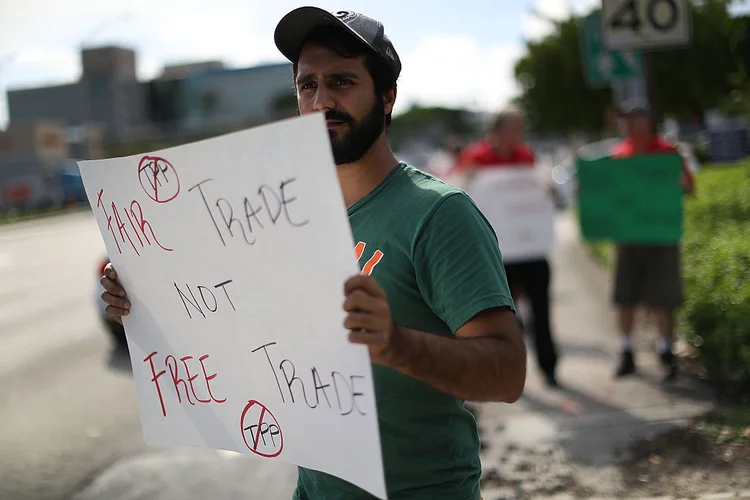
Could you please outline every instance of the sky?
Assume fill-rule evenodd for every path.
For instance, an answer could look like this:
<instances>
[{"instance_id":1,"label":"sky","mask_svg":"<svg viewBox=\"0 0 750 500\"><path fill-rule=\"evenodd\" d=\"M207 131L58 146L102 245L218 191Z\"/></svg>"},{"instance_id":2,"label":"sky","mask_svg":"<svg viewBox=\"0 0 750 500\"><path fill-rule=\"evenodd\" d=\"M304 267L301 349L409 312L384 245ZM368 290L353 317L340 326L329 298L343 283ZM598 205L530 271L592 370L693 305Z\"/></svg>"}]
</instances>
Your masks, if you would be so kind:
<instances>
[{"instance_id":1,"label":"sky","mask_svg":"<svg viewBox=\"0 0 750 500\"><path fill-rule=\"evenodd\" d=\"M163 65L208 60L223 60L230 68L285 61L274 45L273 32L278 20L290 10L309 3L287 0L130 0L126 2L111 0L25 0L2 2L0 6L0 129L8 122L5 90L74 82L80 74L80 47L114 44L136 49L138 77L143 80L158 76ZM586 12L602 0L471 0L438 2L434 0L396 0L331 2L322 0L314 4L327 10L353 10L380 20L403 62L395 114L403 112L414 104L460 106L487 111L498 110L519 92L512 74L514 63L524 53L524 40L540 38L550 31L550 25L533 12L558 19L570 12Z\"/></svg>"}]
</instances>

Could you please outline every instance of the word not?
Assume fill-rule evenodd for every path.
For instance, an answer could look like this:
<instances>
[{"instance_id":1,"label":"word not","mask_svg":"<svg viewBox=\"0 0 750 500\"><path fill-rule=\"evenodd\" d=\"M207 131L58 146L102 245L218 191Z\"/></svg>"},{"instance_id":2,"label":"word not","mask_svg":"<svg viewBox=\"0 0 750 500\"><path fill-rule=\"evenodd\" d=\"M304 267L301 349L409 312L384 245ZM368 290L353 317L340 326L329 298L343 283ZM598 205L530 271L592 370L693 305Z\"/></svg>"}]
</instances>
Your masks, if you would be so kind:
<instances>
[{"instance_id":1,"label":"word not","mask_svg":"<svg viewBox=\"0 0 750 500\"><path fill-rule=\"evenodd\" d=\"M282 452L284 443L281 428L275 417L266 406L255 400L250 400L243 410L240 421L243 438L245 444L253 453L266 458L273 458L277 456Z\"/></svg>"},{"instance_id":2,"label":"word not","mask_svg":"<svg viewBox=\"0 0 750 500\"><path fill-rule=\"evenodd\" d=\"M216 313L219 307L219 302L215 295L210 288L199 284L196 289L203 305L201 306L192 288L187 283L185 286L190 296L190 299L180 288L175 281L173 283L175 288L190 319L192 319L192 315L188 305L199 312L205 319L207 315L204 311L203 306L210 313ZM225 286L234 281L230 279L212 286L214 289L221 288L224 293L226 300L234 311L237 311Z\"/></svg>"},{"instance_id":3,"label":"word not","mask_svg":"<svg viewBox=\"0 0 750 500\"><path fill-rule=\"evenodd\" d=\"M163 250L170 252L174 250L163 246L159 241L152 226L144 216L142 207L137 200L132 200L129 206L129 210L123 208L122 212L126 217L133 234L137 239L138 244L141 248L145 248L146 244L151 247L152 243L147 233L150 233L151 237L156 245ZM118 253L122 254L121 242L124 246L127 240L135 254L140 256L139 249L129 230L120 215L120 211L114 201L111 202L111 206L112 216L108 213L105 204L102 199L104 190L100 189L98 193L97 202L97 208L101 208L107 220L107 227L116 243Z\"/></svg>"},{"instance_id":4,"label":"word not","mask_svg":"<svg viewBox=\"0 0 750 500\"><path fill-rule=\"evenodd\" d=\"M159 157L149 156L144 156L139 163L138 168L139 181L145 193L154 201L158 203L166 203L176 198L180 191L180 181L174 166L167 160Z\"/></svg>"},{"instance_id":5,"label":"word not","mask_svg":"<svg viewBox=\"0 0 750 500\"><path fill-rule=\"evenodd\" d=\"M180 369L177 357L170 354L165 357L163 363L165 369L157 372L154 357L159 353L154 351L146 357L143 361L148 363L152 374L151 382L154 383L159 399L163 416L167 417L167 411L162 390L159 379L166 374L167 368L170 373L172 385L176 394L178 403L183 404L182 391L189 404L194 406L197 402L205 404L215 403L220 404L226 402L226 398L219 399L214 396L211 387L210 382L217 377L216 373L209 375L204 362L208 359L209 355L205 354L198 358L202 373L202 377L199 373L191 374L189 361L194 360L193 356L187 355L178 359L184 369ZM208 397L201 398L196 390L194 382L199 377L203 378L199 385L205 386L205 393Z\"/></svg>"},{"instance_id":6,"label":"word not","mask_svg":"<svg viewBox=\"0 0 750 500\"><path fill-rule=\"evenodd\" d=\"M364 394L355 388L356 381L366 378L360 375L351 375L347 377L337 371L330 371L329 383L324 383L319 372L315 367L311 367L311 382L306 386L304 381L296 373L296 367L290 359L283 359L278 366L278 374L267 348L277 343L272 342L253 349L253 353L263 350L277 384L282 402L287 403L287 396L293 404L301 400L311 409L318 408L322 401L321 395L330 410L334 407L327 391L330 390L335 396L336 407L342 416L351 414L356 409L360 415L366 415L357 405L357 398L362 397ZM308 399L308 390L311 383L313 388ZM279 374L283 379L283 385L279 378Z\"/></svg>"},{"instance_id":7,"label":"word not","mask_svg":"<svg viewBox=\"0 0 750 500\"><path fill-rule=\"evenodd\" d=\"M276 226L282 215L287 223L294 227L302 227L309 223L308 219L297 221L290 214L289 205L298 199L294 196L289 197L287 187L297 179L291 178L280 182L277 191L266 185L260 186L257 192L259 200L255 206L249 197L244 197L242 201L242 209L237 211L230 201L222 197L216 198L214 202L209 203L203 185L213 180L209 178L202 181L191 187L189 191L197 189L219 237L223 245L227 245L225 237L234 238L240 233L244 241L249 245L254 245L256 241L255 233L257 229L265 229L264 222ZM215 210L211 208L215 205Z\"/></svg>"}]
</instances>

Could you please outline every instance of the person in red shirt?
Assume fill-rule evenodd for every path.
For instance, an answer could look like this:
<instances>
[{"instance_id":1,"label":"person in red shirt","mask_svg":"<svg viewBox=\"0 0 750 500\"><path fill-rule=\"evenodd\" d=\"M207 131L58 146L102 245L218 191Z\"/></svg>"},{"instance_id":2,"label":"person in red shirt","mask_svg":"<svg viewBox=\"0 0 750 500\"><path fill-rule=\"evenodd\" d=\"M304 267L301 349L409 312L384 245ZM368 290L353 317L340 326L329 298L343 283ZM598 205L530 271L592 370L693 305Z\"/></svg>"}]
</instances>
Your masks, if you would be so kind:
<instances>
[{"instance_id":1,"label":"person in red shirt","mask_svg":"<svg viewBox=\"0 0 750 500\"><path fill-rule=\"evenodd\" d=\"M533 167L535 163L535 156L531 148L524 144L524 124L522 115L516 111L506 111L498 114L492 122L489 133L486 137L465 148L458 157L454 172L466 172L479 169L504 165L516 167L521 166Z\"/></svg>"},{"instance_id":2,"label":"person in red shirt","mask_svg":"<svg viewBox=\"0 0 750 500\"><path fill-rule=\"evenodd\" d=\"M614 300L617 311L618 325L622 339L622 353L616 376L621 377L635 373L636 368L632 345L632 338L636 306L643 304L654 312L660 337L659 348L661 361L666 373L665 380L673 380L677 374L677 366L672 349L675 312L683 302L683 290L680 260L680 249L678 245L620 245L616 249ZM654 133L650 113L646 107L634 106L623 113L627 137L613 147L611 154L613 158L624 158L640 155L664 154L669 155L679 154L676 148ZM695 183L691 172L683 160L683 174L679 182L684 192L689 194L694 191Z\"/></svg>"},{"instance_id":3,"label":"person in red shirt","mask_svg":"<svg viewBox=\"0 0 750 500\"><path fill-rule=\"evenodd\" d=\"M557 388L558 384L556 377L557 351L551 332L550 323L550 267L547 257L521 261L505 262L507 279L515 300L522 295L527 296L532 310L534 342L538 364L549 386ZM451 173L467 173L488 168L533 168L536 161L534 153L530 147L524 143L524 118L518 110L509 110L497 114L491 124L489 132L486 137L467 147L462 151Z\"/></svg>"}]
</instances>

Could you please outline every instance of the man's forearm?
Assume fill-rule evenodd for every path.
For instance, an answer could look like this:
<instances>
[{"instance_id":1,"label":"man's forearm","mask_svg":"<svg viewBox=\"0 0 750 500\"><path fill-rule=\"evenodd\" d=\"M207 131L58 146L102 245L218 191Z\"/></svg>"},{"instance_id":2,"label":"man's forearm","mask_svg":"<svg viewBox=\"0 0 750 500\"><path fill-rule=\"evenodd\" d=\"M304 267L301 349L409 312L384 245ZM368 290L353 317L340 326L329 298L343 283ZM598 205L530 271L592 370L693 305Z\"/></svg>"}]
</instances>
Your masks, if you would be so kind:
<instances>
[{"instance_id":1,"label":"man's forearm","mask_svg":"<svg viewBox=\"0 0 750 500\"><path fill-rule=\"evenodd\" d=\"M455 397L473 401L515 402L521 395L525 379L526 363L526 349L519 335L518 340L505 339L496 337L450 338L397 326L401 332L399 354L390 366L398 371L430 385Z\"/></svg>"}]
</instances>

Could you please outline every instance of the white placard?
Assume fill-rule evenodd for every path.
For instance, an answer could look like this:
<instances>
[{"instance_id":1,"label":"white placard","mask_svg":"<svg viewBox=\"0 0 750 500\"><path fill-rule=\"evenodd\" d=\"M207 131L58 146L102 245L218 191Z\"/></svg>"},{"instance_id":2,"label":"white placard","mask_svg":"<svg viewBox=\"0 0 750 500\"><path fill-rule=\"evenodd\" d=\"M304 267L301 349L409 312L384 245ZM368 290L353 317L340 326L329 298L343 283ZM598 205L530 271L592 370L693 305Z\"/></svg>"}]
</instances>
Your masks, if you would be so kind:
<instances>
[{"instance_id":1,"label":"white placard","mask_svg":"<svg viewBox=\"0 0 750 500\"><path fill-rule=\"evenodd\" d=\"M689 0L602 0L602 31L604 44L611 51L635 50L640 49L644 50L687 45L690 41L691 32L690 11L691 6Z\"/></svg>"},{"instance_id":2,"label":"white placard","mask_svg":"<svg viewBox=\"0 0 750 500\"><path fill-rule=\"evenodd\" d=\"M548 189L542 179L543 172L539 168L501 166L497 168L485 168L467 175L463 180L457 182L472 198L493 227L497 235L500 249L505 263L519 262L547 256L554 246L555 236L554 230L555 206Z\"/></svg>"},{"instance_id":3,"label":"white placard","mask_svg":"<svg viewBox=\"0 0 750 500\"><path fill-rule=\"evenodd\" d=\"M360 272L353 253L353 240L322 114L318 113L145 155L79 163L81 174L110 258L132 302L132 313L124 319L145 438L149 444L205 447L234 451L323 471L348 481L383 499L386 494L371 366L367 347L349 344L343 322L344 280Z\"/></svg>"}]
</instances>

